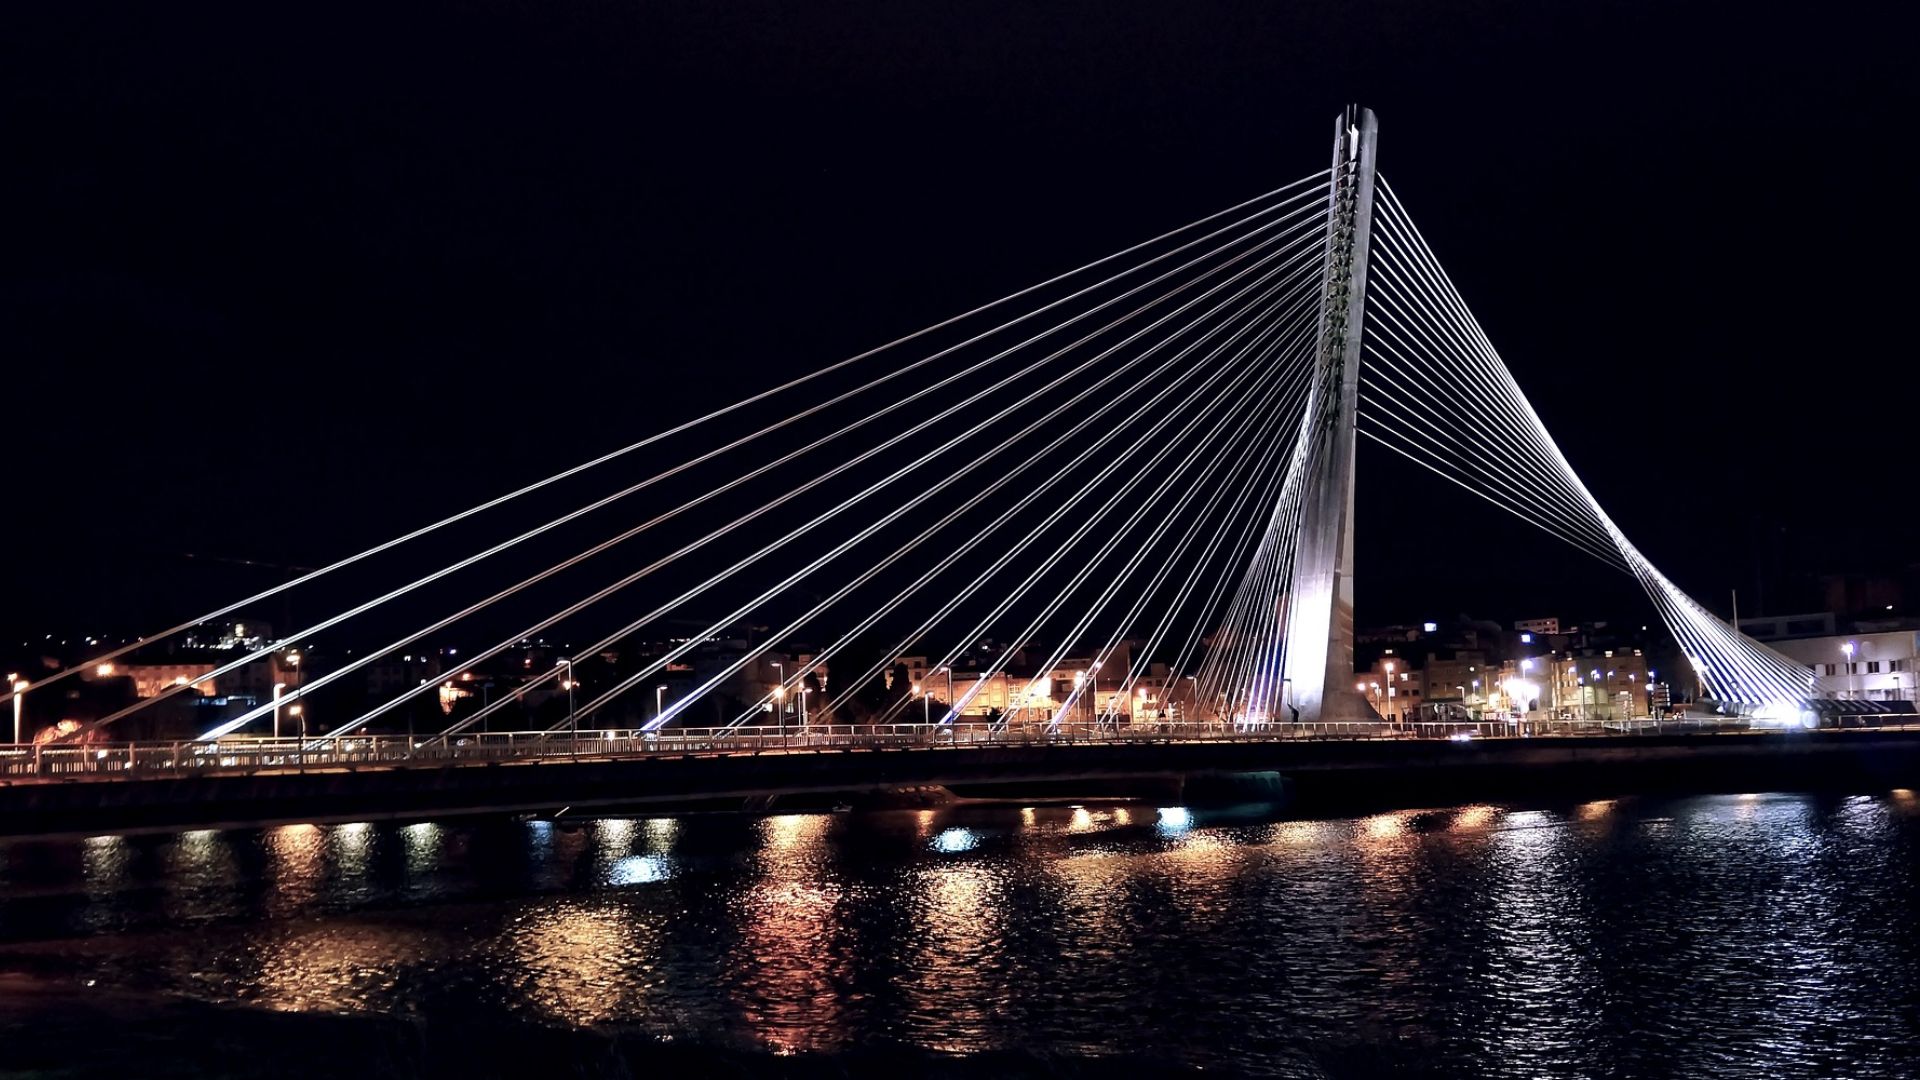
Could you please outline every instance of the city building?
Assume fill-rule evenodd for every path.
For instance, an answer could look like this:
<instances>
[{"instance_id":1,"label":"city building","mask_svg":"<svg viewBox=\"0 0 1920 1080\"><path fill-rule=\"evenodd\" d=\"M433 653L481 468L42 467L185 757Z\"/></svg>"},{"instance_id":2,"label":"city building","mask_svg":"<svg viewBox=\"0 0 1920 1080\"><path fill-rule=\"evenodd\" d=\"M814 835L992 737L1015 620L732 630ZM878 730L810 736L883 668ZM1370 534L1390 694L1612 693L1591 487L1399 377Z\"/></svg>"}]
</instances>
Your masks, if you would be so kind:
<instances>
[{"instance_id":1,"label":"city building","mask_svg":"<svg viewBox=\"0 0 1920 1080\"><path fill-rule=\"evenodd\" d=\"M135 698L153 698L176 687L190 687L200 695L214 695L217 688L212 673L221 665L211 660L169 660L162 661L112 662L99 664L82 676L91 679L125 678L131 681Z\"/></svg>"},{"instance_id":2,"label":"city building","mask_svg":"<svg viewBox=\"0 0 1920 1080\"><path fill-rule=\"evenodd\" d=\"M1588 647L1547 651L1502 663L1497 679L1498 693L1491 703L1496 714L1562 721L1598 721L1643 718L1650 715L1656 669L1650 668L1644 649L1638 648Z\"/></svg>"},{"instance_id":3,"label":"city building","mask_svg":"<svg viewBox=\"0 0 1920 1080\"><path fill-rule=\"evenodd\" d=\"M1013 649L1004 665L986 673L970 665L966 656L949 668L932 665L928 657L908 654L895 658L888 684L901 673L911 682L911 693L928 697L927 711L958 705L960 717L973 720L1010 715L1020 720L1050 719L1056 715L1087 722L1108 714L1122 723L1134 719L1137 712L1156 715L1177 705L1167 700L1169 672L1164 663L1154 663L1137 673L1132 669L1131 642L1123 641L1098 661L1090 654L1064 657L1043 671L1038 668L1040 647Z\"/></svg>"},{"instance_id":4,"label":"city building","mask_svg":"<svg viewBox=\"0 0 1920 1080\"><path fill-rule=\"evenodd\" d=\"M1428 718L1420 715L1426 700L1426 674L1423 665L1412 657L1388 649L1375 661L1370 669L1357 674L1356 687L1384 720L1395 724Z\"/></svg>"},{"instance_id":5,"label":"city building","mask_svg":"<svg viewBox=\"0 0 1920 1080\"><path fill-rule=\"evenodd\" d=\"M1768 646L1807 667L1812 683L1809 696L1832 699L1882 701L1916 701L1916 661L1920 659L1920 630L1909 628L1869 630L1863 625L1861 633L1831 634L1768 640ZM1742 620L1743 629L1749 624Z\"/></svg>"}]
</instances>

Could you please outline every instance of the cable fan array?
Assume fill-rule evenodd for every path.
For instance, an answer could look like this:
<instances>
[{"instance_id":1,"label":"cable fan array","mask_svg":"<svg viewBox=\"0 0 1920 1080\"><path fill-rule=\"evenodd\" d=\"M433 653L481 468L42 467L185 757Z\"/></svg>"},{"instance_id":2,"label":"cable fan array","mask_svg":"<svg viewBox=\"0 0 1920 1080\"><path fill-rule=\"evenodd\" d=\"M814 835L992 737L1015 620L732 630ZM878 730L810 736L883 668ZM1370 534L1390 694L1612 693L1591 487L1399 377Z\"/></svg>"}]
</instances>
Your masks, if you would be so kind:
<instances>
[{"instance_id":1,"label":"cable fan array","mask_svg":"<svg viewBox=\"0 0 1920 1080\"><path fill-rule=\"evenodd\" d=\"M1073 649L1091 650L1096 670L1126 646L1134 660L1124 686L1087 714L1108 723L1154 659L1242 717L1260 713L1278 662L1279 603L1299 482L1297 453L1326 257L1328 172L1322 172L560 472L31 683L28 692L295 589L335 601L336 609L283 635L282 642L325 638L336 661L273 701L247 707L201 736L218 740L301 698L340 694L322 740L337 740L432 702L437 679L391 688L363 700L344 693L381 661L456 639L462 667L484 665L549 634L579 641L518 689L452 721L437 734L450 738L517 707L525 692L564 683L588 691L559 725L659 726L712 715L726 728L766 722L771 701L809 688L822 694L821 714L885 722L905 711L904 698L861 713L868 690L901 653L918 647L950 670L965 657L979 688L1015 669L1042 679ZM630 700L670 672L684 674L702 642L746 634L745 646L648 713ZM739 673L798 637L816 643L758 698L738 695ZM1092 681L1062 704L1036 691L1000 720L1057 726L1094 702ZM385 563L432 541L463 552L422 572L381 575ZM187 691L179 685L93 720L78 738ZM223 658L203 679L219 679L273 654L279 642ZM609 660L632 635L673 642L634 664ZM950 723L973 706L972 694L945 703L937 723ZM348 578L375 582L357 602L338 602Z\"/></svg>"},{"instance_id":2,"label":"cable fan array","mask_svg":"<svg viewBox=\"0 0 1920 1080\"><path fill-rule=\"evenodd\" d=\"M1633 545L1576 474L1390 186L1381 180L1374 219L1358 432L1589 555L1637 578L1687 655L1709 696L1762 718L1799 719L1813 681L1804 667L1740 633L1682 592Z\"/></svg>"},{"instance_id":3,"label":"cable fan array","mask_svg":"<svg viewBox=\"0 0 1920 1080\"><path fill-rule=\"evenodd\" d=\"M1147 677L1193 722L1262 725L1289 718L1285 634L1304 503L1331 423L1345 423L1319 376L1339 178L1324 170L929 327L734 402L4 694L11 699L289 592L320 600L330 611L268 644L220 660L200 680L216 680L324 633L334 661L272 701L247 706L200 736L219 740L304 697L328 703L322 742L434 716L437 680L369 680L376 665L442 644L468 668L510 661L550 635L568 644L496 699L442 719L428 739L524 721L527 696L566 686L567 717L540 719L538 729L761 725L813 692L817 715L848 722L951 724L967 715L1054 732L1069 723L1109 725ZM1762 716L1799 717L1811 682L1806 671L1712 616L1648 563L1576 475L1393 191L1381 179L1373 216L1358 419L1359 433L1640 581L1712 696ZM907 653L967 680L940 703L875 691ZM188 691L184 683L106 713L69 737L82 738ZM1056 693L1068 659L1090 677ZM678 680L672 704L645 691ZM717 658L701 649L721 637L736 643ZM989 711L982 696L997 683L1001 702Z\"/></svg>"}]
</instances>

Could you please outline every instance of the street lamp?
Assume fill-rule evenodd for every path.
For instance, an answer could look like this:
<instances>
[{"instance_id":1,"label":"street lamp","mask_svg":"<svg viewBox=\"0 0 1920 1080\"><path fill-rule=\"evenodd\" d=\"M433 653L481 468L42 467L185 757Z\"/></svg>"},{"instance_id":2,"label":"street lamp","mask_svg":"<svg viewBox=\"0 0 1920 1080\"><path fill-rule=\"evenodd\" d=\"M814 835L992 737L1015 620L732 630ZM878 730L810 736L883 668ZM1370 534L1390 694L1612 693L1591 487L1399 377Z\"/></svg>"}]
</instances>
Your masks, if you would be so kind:
<instances>
[{"instance_id":1,"label":"street lamp","mask_svg":"<svg viewBox=\"0 0 1920 1080\"><path fill-rule=\"evenodd\" d=\"M778 732L783 741L785 737L784 732L784 702L786 690L783 683L776 686L773 693L776 710Z\"/></svg>"},{"instance_id":2,"label":"street lamp","mask_svg":"<svg viewBox=\"0 0 1920 1080\"><path fill-rule=\"evenodd\" d=\"M663 712L663 697L664 691L668 688L666 684L660 684L656 686L656 712L655 721L658 722Z\"/></svg>"},{"instance_id":3,"label":"street lamp","mask_svg":"<svg viewBox=\"0 0 1920 1080\"><path fill-rule=\"evenodd\" d=\"M1847 659L1846 663L1848 675L1849 695L1850 699L1857 697L1855 670L1853 659L1856 649L1856 644L1851 641L1842 644L1842 650Z\"/></svg>"},{"instance_id":4,"label":"street lamp","mask_svg":"<svg viewBox=\"0 0 1920 1080\"><path fill-rule=\"evenodd\" d=\"M280 701L283 689L288 685L283 682L275 682L272 689L273 703L273 735L275 739L281 738L281 708Z\"/></svg>"},{"instance_id":5,"label":"street lamp","mask_svg":"<svg viewBox=\"0 0 1920 1080\"><path fill-rule=\"evenodd\" d=\"M922 687L918 682L914 682L911 687L912 696L921 699L923 703L923 724L930 723L930 698L922 693Z\"/></svg>"},{"instance_id":6,"label":"street lamp","mask_svg":"<svg viewBox=\"0 0 1920 1080\"><path fill-rule=\"evenodd\" d=\"M569 658L563 658L556 662L558 666L565 666L566 674L561 686L566 690L568 697L568 715L571 738L577 747L578 732L574 690L575 684L573 661Z\"/></svg>"},{"instance_id":7,"label":"street lamp","mask_svg":"<svg viewBox=\"0 0 1920 1080\"><path fill-rule=\"evenodd\" d=\"M807 732L808 724L807 703L806 698L812 689L803 685L799 689L799 713L803 735Z\"/></svg>"},{"instance_id":8,"label":"street lamp","mask_svg":"<svg viewBox=\"0 0 1920 1080\"><path fill-rule=\"evenodd\" d=\"M288 714L296 719L300 738L304 741L307 729L304 717L304 709L301 704L295 703L288 708Z\"/></svg>"},{"instance_id":9,"label":"street lamp","mask_svg":"<svg viewBox=\"0 0 1920 1080\"><path fill-rule=\"evenodd\" d=\"M9 682L14 695L13 702L13 741L16 745L22 743L23 711L24 695L29 685L28 681L21 679L16 675L9 675Z\"/></svg>"}]
</instances>

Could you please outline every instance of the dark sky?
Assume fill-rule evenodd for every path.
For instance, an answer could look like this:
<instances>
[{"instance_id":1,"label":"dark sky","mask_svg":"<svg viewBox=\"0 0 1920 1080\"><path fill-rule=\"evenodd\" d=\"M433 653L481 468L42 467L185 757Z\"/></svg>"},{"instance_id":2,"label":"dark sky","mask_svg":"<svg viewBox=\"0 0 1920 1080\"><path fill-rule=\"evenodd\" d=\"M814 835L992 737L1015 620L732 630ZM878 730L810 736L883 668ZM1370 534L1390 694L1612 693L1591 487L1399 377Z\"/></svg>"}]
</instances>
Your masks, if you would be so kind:
<instances>
[{"instance_id":1,"label":"dark sky","mask_svg":"<svg viewBox=\"0 0 1920 1080\"><path fill-rule=\"evenodd\" d=\"M1331 117L1350 99L1376 109L1388 174L1576 465L1656 562L1709 602L1810 571L1905 559L1915 527L1911 328L1915 88L1909 27L1873 5L1473 2L685 2L546 0L454 4L10 4L0 34L7 226L0 244L0 347L5 348L9 626L122 631L148 628L275 576L181 554L313 566L802 370L844 356L1325 166ZM1603 610L1634 595L1629 584L1376 453L1363 452L1360 572L1363 622L1473 609L1501 616Z\"/></svg>"}]
</instances>

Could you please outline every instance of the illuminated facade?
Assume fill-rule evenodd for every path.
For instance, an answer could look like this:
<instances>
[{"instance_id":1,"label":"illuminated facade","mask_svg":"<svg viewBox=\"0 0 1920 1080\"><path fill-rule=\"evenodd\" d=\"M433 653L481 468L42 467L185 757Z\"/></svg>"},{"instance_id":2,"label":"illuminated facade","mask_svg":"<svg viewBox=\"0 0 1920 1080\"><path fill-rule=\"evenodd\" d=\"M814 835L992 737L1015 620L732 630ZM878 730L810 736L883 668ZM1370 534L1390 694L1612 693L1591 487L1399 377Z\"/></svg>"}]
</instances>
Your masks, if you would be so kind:
<instances>
[{"instance_id":1,"label":"illuminated facade","mask_svg":"<svg viewBox=\"0 0 1920 1080\"><path fill-rule=\"evenodd\" d=\"M1902 629L1844 635L1838 634L1770 641L1771 648L1805 665L1814 682L1809 696L1832 699L1882 701L1915 701L1916 662L1920 660L1920 630Z\"/></svg>"}]
</instances>

